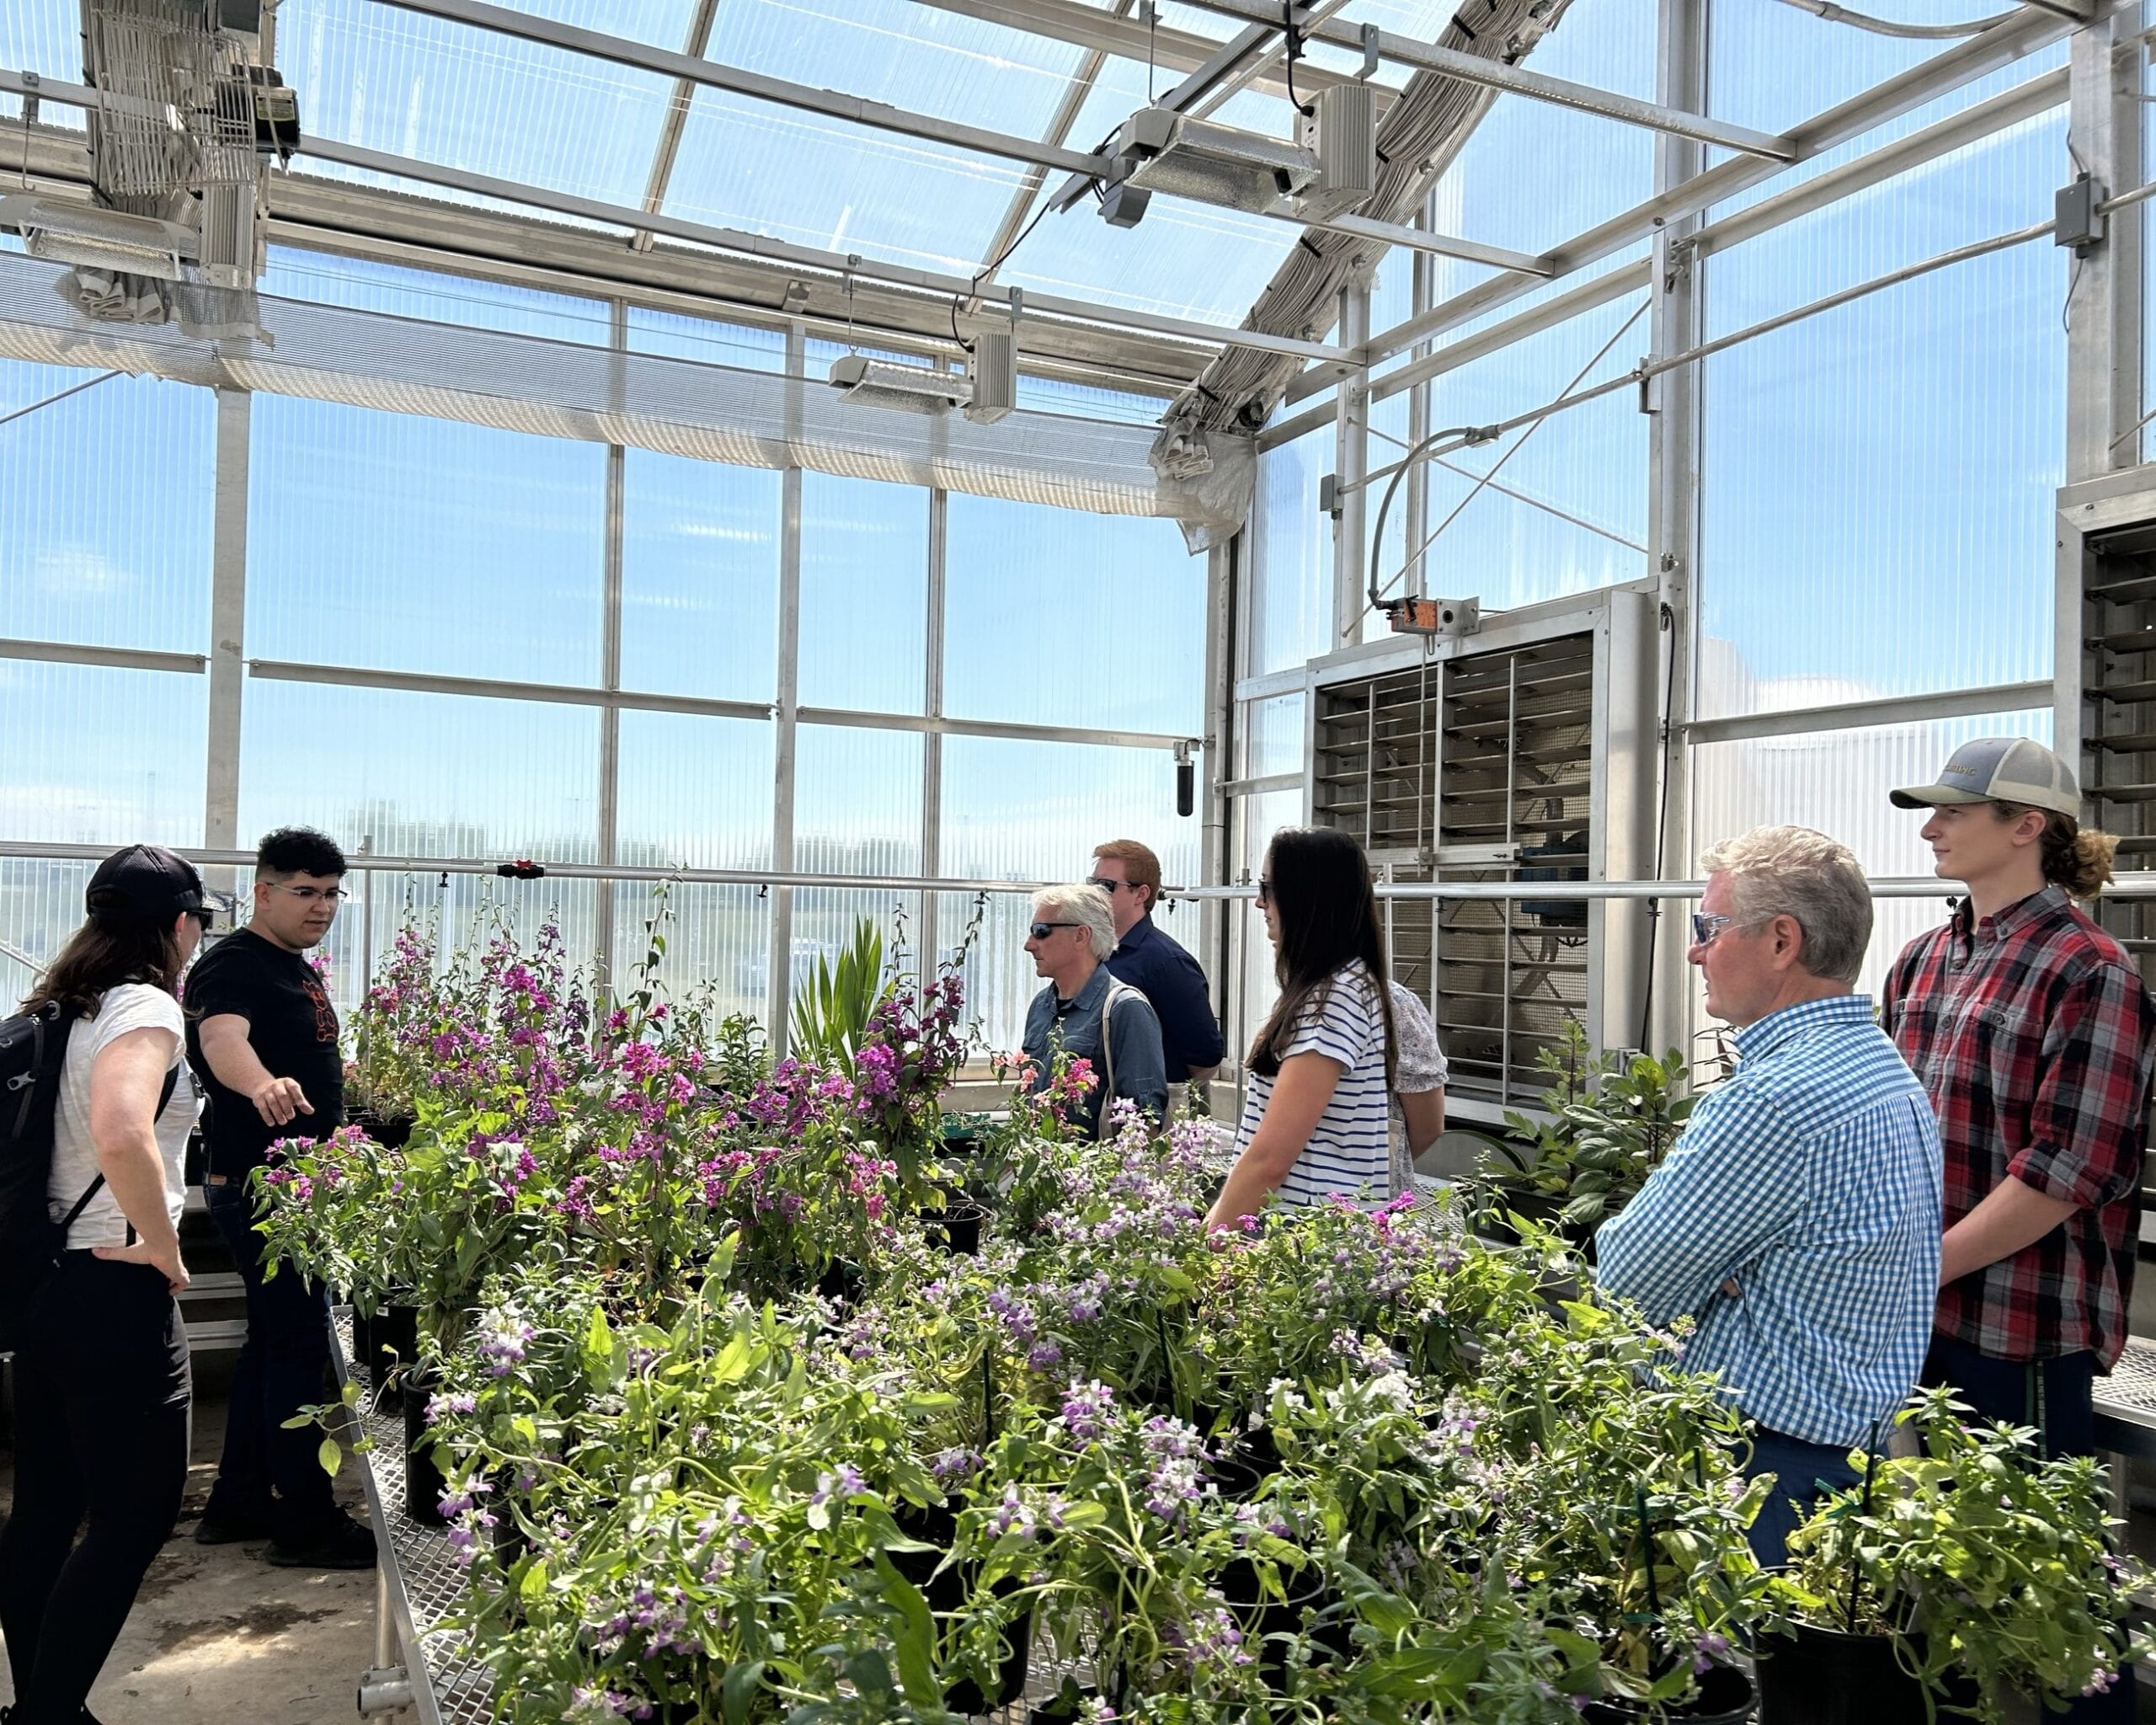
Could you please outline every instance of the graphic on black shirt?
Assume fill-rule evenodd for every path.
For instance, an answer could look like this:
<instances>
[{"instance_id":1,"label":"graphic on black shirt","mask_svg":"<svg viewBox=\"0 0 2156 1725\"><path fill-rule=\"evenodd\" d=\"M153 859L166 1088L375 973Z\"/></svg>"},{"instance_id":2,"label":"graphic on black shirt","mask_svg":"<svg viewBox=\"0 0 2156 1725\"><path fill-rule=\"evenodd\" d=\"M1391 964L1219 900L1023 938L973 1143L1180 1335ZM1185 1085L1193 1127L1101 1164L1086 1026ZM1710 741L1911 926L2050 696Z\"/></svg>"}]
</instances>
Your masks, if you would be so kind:
<instances>
[{"instance_id":1,"label":"graphic on black shirt","mask_svg":"<svg viewBox=\"0 0 2156 1725\"><path fill-rule=\"evenodd\" d=\"M236 1179L265 1161L269 1145L282 1138L323 1139L343 1123L343 1065L338 1017L319 977L307 959L243 928L206 951L186 976L184 996L189 1057L205 1099L204 1128L210 1172ZM280 1127L265 1124L249 1097L220 1083L202 1053L199 1028L205 1019L235 1014L248 1022L248 1039L258 1059L272 1076L296 1079L313 1110Z\"/></svg>"}]
</instances>

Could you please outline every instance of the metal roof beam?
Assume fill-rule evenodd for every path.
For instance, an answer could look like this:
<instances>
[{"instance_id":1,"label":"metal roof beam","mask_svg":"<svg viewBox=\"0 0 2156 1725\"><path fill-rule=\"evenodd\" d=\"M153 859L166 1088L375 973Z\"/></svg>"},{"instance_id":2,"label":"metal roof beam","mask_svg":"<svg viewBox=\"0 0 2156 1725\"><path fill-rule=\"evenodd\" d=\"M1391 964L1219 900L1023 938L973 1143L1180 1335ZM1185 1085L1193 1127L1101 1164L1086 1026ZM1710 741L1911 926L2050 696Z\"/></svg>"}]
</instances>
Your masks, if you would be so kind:
<instances>
[{"instance_id":1,"label":"metal roof beam","mask_svg":"<svg viewBox=\"0 0 2156 1725\"><path fill-rule=\"evenodd\" d=\"M1790 129L1796 163L1809 159L2040 50L2072 32L2073 24L2039 6L2025 4L2015 16ZM1725 161L1552 249L1544 259L1565 276L1648 238L1668 220L1701 211L1782 172L1784 163L1741 157ZM1360 357L1374 365L1423 340L1464 324L1544 285L1544 278L1514 271L1480 283L1427 312L1374 335Z\"/></svg>"},{"instance_id":2,"label":"metal roof beam","mask_svg":"<svg viewBox=\"0 0 2156 1725\"><path fill-rule=\"evenodd\" d=\"M670 99L669 110L657 142L643 204L647 211L662 211L696 86L690 80L677 77ZM697 0L683 51L692 57L702 57L707 50L719 0ZM632 248L640 251L648 250L655 237L648 230L640 230L631 238Z\"/></svg>"},{"instance_id":3,"label":"metal roof beam","mask_svg":"<svg viewBox=\"0 0 2156 1725\"><path fill-rule=\"evenodd\" d=\"M939 356L950 353L949 299L861 277L849 298L838 275L670 242L638 254L601 230L550 222L536 214L487 208L301 172L271 175L270 238L277 243L570 295L605 299L776 331L798 321L815 334L845 340L850 325L860 339L904 352ZM1027 324L1020 366L1025 373L1171 396L1187 385L1217 353L1218 346L1130 329L1043 318ZM35 124L29 131L29 172L40 195L87 197L91 170L83 133ZM13 75L0 72L0 91L14 88Z\"/></svg>"},{"instance_id":4,"label":"metal roof beam","mask_svg":"<svg viewBox=\"0 0 2156 1725\"><path fill-rule=\"evenodd\" d=\"M959 299L969 296L1007 305L1011 291L995 284L976 287L969 279L802 246L756 233L660 215L328 140L313 139L302 144L302 153L351 166L634 231L642 227L660 234L826 273L877 280ZM1310 359L1353 361L1349 350L1323 344L1032 291L1023 295L1023 309L1029 321L1041 314L1174 335L1224 346L1246 347Z\"/></svg>"},{"instance_id":5,"label":"metal roof beam","mask_svg":"<svg viewBox=\"0 0 2156 1725\"><path fill-rule=\"evenodd\" d=\"M1380 57L1420 71L1449 76L1470 83L1593 114L1607 119L1779 161L1794 160L1795 147L1788 138L1530 71L1520 67L1380 30L1374 36ZM1279 8L1262 0L1191 0L1203 9L1251 24L1281 28ZM1360 53L1365 41L1359 25L1325 18L1299 24L1311 37Z\"/></svg>"},{"instance_id":6,"label":"metal roof beam","mask_svg":"<svg viewBox=\"0 0 2156 1725\"><path fill-rule=\"evenodd\" d=\"M924 5L1142 63L1149 58L1149 35L1145 24L1077 0L917 0ZM1187 73L1200 68L1225 45L1216 39L1160 24L1150 37L1150 56L1157 66L1171 72ZM1305 63L1298 71L1299 89L1303 93L1353 80L1347 75ZM1269 95L1283 99L1287 93L1284 79L1268 73L1259 77L1253 87ZM1396 91L1380 90L1380 104L1396 97Z\"/></svg>"},{"instance_id":7,"label":"metal roof beam","mask_svg":"<svg viewBox=\"0 0 2156 1725\"><path fill-rule=\"evenodd\" d=\"M990 156L1065 171L1098 174L1107 166L1105 158L835 92L792 83L699 57L542 18L478 0L376 0L387 5L756 99Z\"/></svg>"}]
</instances>

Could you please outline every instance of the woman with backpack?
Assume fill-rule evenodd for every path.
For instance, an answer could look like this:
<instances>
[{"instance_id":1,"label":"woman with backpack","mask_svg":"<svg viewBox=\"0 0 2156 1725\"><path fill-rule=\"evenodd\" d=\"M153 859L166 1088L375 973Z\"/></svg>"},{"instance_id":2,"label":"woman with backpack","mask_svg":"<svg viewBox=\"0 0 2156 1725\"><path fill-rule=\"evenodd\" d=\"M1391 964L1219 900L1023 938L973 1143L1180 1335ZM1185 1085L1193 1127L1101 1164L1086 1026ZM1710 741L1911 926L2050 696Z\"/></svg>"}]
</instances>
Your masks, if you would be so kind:
<instances>
[{"instance_id":1,"label":"woman with backpack","mask_svg":"<svg viewBox=\"0 0 2156 1725\"><path fill-rule=\"evenodd\" d=\"M210 918L200 880L192 865L168 850L136 845L108 857L93 873L86 895L87 920L51 961L24 1006L26 1013L57 1006L55 1025L67 1033L51 1120L49 1263L24 1311L16 1358L17 1443L13 1514L0 1534L0 1614L16 1697L7 1725L78 1725L93 1719L85 1701L129 1613L143 1577L177 1520L188 1465L190 1375L186 1335L174 1296L188 1284L176 1231L184 1199L184 1151L198 1104L184 1064L179 980Z\"/></svg>"},{"instance_id":2,"label":"woman with backpack","mask_svg":"<svg viewBox=\"0 0 2156 1725\"><path fill-rule=\"evenodd\" d=\"M1258 883L1257 903L1275 948L1279 997L1246 1055L1246 1095L1236 1140L1238 1158L1207 1218L1213 1227L1236 1227L1277 1193L1283 1204L1313 1204L1336 1197L1376 1205L1390 1197L1390 1113L1396 1043L1382 933L1367 857L1353 837L1331 828L1286 828L1272 838Z\"/></svg>"}]
</instances>

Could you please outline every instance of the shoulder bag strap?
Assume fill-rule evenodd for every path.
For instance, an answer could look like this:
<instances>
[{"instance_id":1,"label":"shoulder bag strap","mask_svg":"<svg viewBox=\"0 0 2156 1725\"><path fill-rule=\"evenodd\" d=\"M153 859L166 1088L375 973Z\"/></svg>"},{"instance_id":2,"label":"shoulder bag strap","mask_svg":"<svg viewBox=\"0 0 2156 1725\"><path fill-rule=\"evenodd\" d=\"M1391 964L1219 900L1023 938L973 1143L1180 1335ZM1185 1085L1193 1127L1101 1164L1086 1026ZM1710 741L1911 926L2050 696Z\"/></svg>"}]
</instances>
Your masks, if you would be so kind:
<instances>
[{"instance_id":1,"label":"shoulder bag strap","mask_svg":"<svg viewBox=\"0 0 2156 1725\"><path fill-rule=\"evenodd\" d=\"M1113 1048L1111 1036L1111 1011L1118 985L1112 977L1102 1003L1101 1036L1104 1076L1104 1085L1095 1120L1093 1135L1097 1141L1102 1138L1109 1108L1115 1096Z\"/></svg>"},{"instance_id":2,"label":"shoulder bag strap","mask_svg":"<svg viewBox=\"0 0 2156 1725\"><path fill-rule=\"evenodd\" d=\"M63 1247L68 1233L105 1183L104 1176L100 1170L69 1211L59 1227L59 1237ZM167 1071L152 1122L161 1118L175 1092L179 1068L177 1064ZM136 1244L136 1232L130 1221L126 1227L126 1245Z\"/></svg>"}]
</instances>

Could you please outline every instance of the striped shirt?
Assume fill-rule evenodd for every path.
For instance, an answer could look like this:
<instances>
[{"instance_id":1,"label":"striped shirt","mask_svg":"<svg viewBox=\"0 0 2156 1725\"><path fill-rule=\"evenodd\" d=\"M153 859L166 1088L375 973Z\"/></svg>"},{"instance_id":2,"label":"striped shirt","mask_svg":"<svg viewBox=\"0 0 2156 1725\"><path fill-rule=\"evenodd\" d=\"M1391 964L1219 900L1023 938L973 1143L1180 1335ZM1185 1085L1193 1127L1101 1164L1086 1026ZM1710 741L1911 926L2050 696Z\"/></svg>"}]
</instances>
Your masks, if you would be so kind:
<instances>
[{"instance_id":1,"label":"striped shirt","mask_svg":"<svg viewBox=\"0 0 2156 1725\"><path fill-rule=\"evenodd\" d=\"M1282 1060L1305 1052L1321 1054L1345 1068L1297 1161L1278 1191L1283 1204L1310 1204L1337 1194L1374 1207L1389 1199L1389 1092L1386 1081L1385 1020L1371 976L1360 960L1353 960L1336 973L1321 996L1304 1009L1280 1052ZM1244 1106L1236 1140L1237 1153L1248 1146L1263 1117L1275 1081L1252 1072L1247 1077Z\"/></svg>"},{"instance_id":2,"label":"striped shirt","mask_svg":"<svg viewBox=\"0 0 2156 1725\"><path fill-rule=\"evenodd\" d=\"M1849 994L1789 1007L1734 1033L1739 1063L1733 1078L1699 1101L1679 1140L1633 1202L1597 1232L1598 1279L1604 1291L1635 1300L1658 1326L1691 1313L1699 1322L1684 1361L1689 1370L1715 1372L1745 1415L1784 1435L1814 1444L1855 1445L1890 1419L1916 1382L1929 1342L1941 1249L1941 1151L1938 1128L1924 1092L1874 1017L1867 997Z\"/></svg>"}]
</instances>

